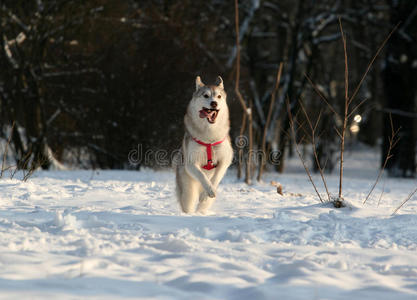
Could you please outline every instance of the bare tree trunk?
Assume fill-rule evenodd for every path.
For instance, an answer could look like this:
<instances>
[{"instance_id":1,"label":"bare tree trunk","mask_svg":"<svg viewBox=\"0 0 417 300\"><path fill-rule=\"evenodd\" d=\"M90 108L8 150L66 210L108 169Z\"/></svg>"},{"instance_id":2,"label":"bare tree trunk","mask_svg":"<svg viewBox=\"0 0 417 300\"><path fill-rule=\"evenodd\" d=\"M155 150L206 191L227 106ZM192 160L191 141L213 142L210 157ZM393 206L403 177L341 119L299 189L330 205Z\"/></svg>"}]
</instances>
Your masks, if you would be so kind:
<instances>
[{"instance_id":1,"label":"bare tree trunk","mask_svg":"<svg viewBox=\"0 0 417 300\"><path fill-rule=\"evenodd\" d=\"M238 153L238 163L237 178L240 179L242 178L243 161L244 157L244 149L246 146L246 139L244 139L243 134L245 130L246 126L246 120L247 116L246 112L242 112L242 121L240 130L240 134L237 140L236 141L236 146L239 148Z\"/></svg>"},{"instance_id":2,"label":"bare tree trunk","mask_svg":"<svg viewBox=\"0 0 417 300\"><path fill-rule=\"evenodd\" d=\"M291 102L296 103L297 99L293 99L295 94L294 87L295 82L296 78L297 68L297 62L299 47L299 38L302 20L303 12L303 6L304 2L302 0L298 0L297 9L295 16L295 25L292 29L290 57L290 60L288 68L289 74L289 80L287 92L287 95ZM284 116L283 127L280 136L280 141L278 149L281 154L281 163L277 167L277 171L281 173L284 171L285 152L287 143L289 141L288 137L289 127L289 120L287 115ZM295 106L294 108L291 104L289 109L294 110Z\"/></svg>"},{"instance_id":3,"label":"bare tree trunk","mask_svg":"<svg viewBox=\"0 0 417 300\"><path fill-rule=\"evenodd\" d=\"M48 169L50 165L50 161L48 157L48 146L46 140L46 123L43 105L43 92L41 86L40 79L35 76L33 71L28 70L28 71L22 74L27 82L33 96L25 97L26 107L30 109L25 115L25 126L27 133L27 137L28 145L30 145L30 149L26 149L32 152L33 158L32 165L27 167L41 166L44 169Z\"/></svg>"},{"instance_id":4,"label":"bare tree trunk","mask_svg":"<svg viewBox=\"0 0 417 300\"><path fill-rule=\"evenodd\" d=\"M248 152L249 154L247 158L246 171L245 182L249 184L251 175L251 159L252 153L251 155L252 145L252 109L247 107L246 103L241 93L239 88L240 78L240 49L239 26L239 15L238 0L235 0L235 20L236 42L236 69L235 92L237 97L242 107L243 113L248 115L243 117L242 121L241 136L239 137L243 138L244 128L244 124L247 116L248 120L249 146ZM239 167L238 172L238 179L241 175L241 167ZM243 152L238 152L241 153L243 154Z\"/></svg>"},{"instance_id":5,"label":"bare tree trunk","mask_svg":"<svg viewBox=\"0 0 417 300\"><path fill-rule=\"evenodd\" d=\"M274 107L276 95L278 90L282 72L283 65L282 61L279 65L279 68L277 72L277 75L274 89L271 96L271 100L269 109L266 121L264 127L261 146L262 152L262 161L260 162L258 175L257 177L257 181L260 181L261 179L265 163L266 152L266 138L272 114L272 111Z\"/></svg>"},{"instance_id":6,"label":"bare tree trunk","mask_svg":"<svg viewBox=\"0 0 417 300\"><path fill-rule=\"evenodd\" d=\"M388 109L397 110L407 112L415 112L417 105L417 68L413 67L413 62L417 61L417 42L414 35L417 31L417 4L413 1L389 1L391 8L391 24L394 25L401 21L401 26L393 35L388 43L386 55L386 67L383 73L386 98ZM400 141L397 146L392 152L393 158L387 163L387 169L390 175L396 177L416 177L416 119L409 117L394 114L392 115L393 123L395 128L401 128L399 132ZM388 115L385 113L384 124L384 140L382 152L383 152L381 166L388 150L390 126Z\"/></svg>"},{"instance_id":7,"label":"bare tree trunk","mask_svg":"<svg viewBox=\"0 0 417 300\"><path fill-rule=\"evenodd\" d=\"M248 150L247 162L246 167L246 172L245 181L247 184L251 184L252 179L252 175L253 155L253 117L252 110L253 104L252 106L252 101L250 101L249 106L248 123L248 133L249 137Z\"/></svg>"}]
</instances>

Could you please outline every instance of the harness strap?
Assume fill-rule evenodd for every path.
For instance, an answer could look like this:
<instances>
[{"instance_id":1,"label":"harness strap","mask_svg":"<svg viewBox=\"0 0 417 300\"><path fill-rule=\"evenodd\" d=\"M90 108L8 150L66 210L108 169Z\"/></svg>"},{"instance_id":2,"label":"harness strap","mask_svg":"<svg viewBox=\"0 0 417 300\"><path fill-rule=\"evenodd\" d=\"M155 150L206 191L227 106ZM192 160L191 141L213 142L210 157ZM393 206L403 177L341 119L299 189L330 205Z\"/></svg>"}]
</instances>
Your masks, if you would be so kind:
<instances>
[{"instance_id":1,"label":"harness strap","mask_svg":"<svg viewBox=\"0 0 417 300\"><path fill-rule=\"evenodd\" d=\"M205 143L193 137L193 140L199 144L204 146L206 147L207 157L207 164L201 167L204 169L209 170L210 170L216 167L218 165L213 165L212 158L212 147L216 145L221 144L226 138L226 137L221 140L214 143Z\"/></svg>"}]
</instances>

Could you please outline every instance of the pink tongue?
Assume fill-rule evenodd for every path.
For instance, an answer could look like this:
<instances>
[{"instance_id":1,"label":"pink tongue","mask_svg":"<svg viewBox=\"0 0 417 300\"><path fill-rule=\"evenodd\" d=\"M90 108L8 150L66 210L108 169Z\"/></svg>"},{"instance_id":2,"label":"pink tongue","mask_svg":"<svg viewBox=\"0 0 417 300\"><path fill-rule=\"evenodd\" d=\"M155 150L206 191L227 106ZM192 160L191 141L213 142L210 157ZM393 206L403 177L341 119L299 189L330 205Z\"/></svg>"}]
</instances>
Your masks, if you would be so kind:
<instances>
[{"instance_id":1,"label":"pink tongue","mask_svg":"<svg viewBox=\"0 0 417 300\"><path fill-rule=\"evenodd\" d=\"M199 113L200 118L206 118L208 114L208 112L204 110L201 110L199 111L200 115Z\"/></svg>"},{"instance_id":2,"label":"pink tongue","mask_svg":"<svg viewBox=\"0 0 417 300\"><path fill-rule=\"evenodd\" d=\"M209 121L213 121L213 116L214 116L216 112L215 111L211 111L209 112L206 110L201 110L199 111L200 115L199 113L200 118L207 118L211 120Z\"/></svg>"}]
</instances>

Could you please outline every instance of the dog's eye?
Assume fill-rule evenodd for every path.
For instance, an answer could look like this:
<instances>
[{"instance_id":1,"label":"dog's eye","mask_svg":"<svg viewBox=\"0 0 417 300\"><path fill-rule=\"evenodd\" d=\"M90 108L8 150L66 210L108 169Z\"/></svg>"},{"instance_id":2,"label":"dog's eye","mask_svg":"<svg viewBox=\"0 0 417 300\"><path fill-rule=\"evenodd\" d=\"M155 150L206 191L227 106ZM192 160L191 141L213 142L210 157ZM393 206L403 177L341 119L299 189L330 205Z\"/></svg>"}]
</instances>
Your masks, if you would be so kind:
<instances>
[{"instance_id":1,"label":"dog's eye","mask_svg":"<svg viewBox=\"0 0 417 300\"><path fill-rule=\"evenodd\" d=\"M219 95L216 97L220 99L221 97L221 95Z\"/></svg>"},{"instance_id":2,"label":"dog's eye","mask_svg":"<svg viewBox=\"0 0 417 300\"><path fill-rule=\"evenodd\" d=\"M204 94L205 99L206 98L209 98L209 95L208 94Z\"/></svg>"}]
</instances>

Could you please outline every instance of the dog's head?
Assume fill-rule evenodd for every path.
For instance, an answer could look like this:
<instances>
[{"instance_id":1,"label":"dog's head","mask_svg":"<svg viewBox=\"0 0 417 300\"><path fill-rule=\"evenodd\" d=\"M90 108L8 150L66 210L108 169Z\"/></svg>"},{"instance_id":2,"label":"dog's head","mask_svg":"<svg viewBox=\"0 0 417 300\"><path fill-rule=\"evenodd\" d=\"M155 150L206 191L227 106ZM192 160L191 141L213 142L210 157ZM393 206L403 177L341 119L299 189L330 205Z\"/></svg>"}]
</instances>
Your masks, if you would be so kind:
<instances>
[{"instance_id":1,"label":"dog's head","mask_svg":"<svg viewBox=\"0 0 417 300\"><path fill-rule=\"evenodd\" d=\"M215 85L205 85L201 80L200 76L196 76L196 90L193 95L192 104L194 113L198 113L200 119L206 119L209 124L214 124L218 118L220 114L228 114L226 99L227 95L224 89L222 77L218 76L217 81Z\"/></svg>"}]
</instances>

